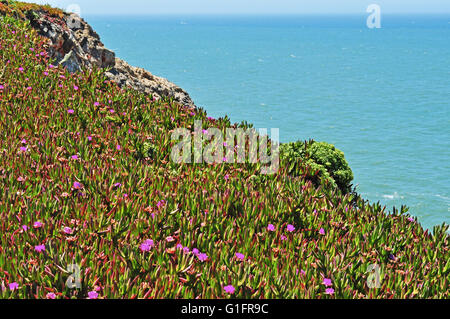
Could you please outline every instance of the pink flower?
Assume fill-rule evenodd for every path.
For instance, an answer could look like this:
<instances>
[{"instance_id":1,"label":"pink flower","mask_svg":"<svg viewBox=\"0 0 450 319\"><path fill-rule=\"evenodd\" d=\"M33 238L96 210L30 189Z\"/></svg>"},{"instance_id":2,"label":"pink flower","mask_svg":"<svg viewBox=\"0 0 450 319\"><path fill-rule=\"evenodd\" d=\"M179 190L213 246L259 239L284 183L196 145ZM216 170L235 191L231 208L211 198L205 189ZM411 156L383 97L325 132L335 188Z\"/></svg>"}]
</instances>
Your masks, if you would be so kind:
<instances>
[{"instance_id":1,"label":"pink flower","mask_svg":"<svg viewBox=\"0 0 450 319\"><path fill-rule=\"evenodd\" d=\"M19 70L21 72L25 71L24 70L24 68L23 67L19 67L18 71Z\"/></svg>"},{"instance_id":2,"label":"pink flower","mask_svg":"<svg viewBox=\"0 0 450 319\"><path fill-rule=\"evenodd\" d=\"M38 245L36 246L35 247L35 251L40 253L41 252L45 251L45 245Z\"/></svg>"},{"instance_id":3,"label":"pink flower","mask_svg":"<svg viewBox=\"0 0 450 319\"><path fill-rule=\"evenodd\" d=\"M70 114L74 114L74 110L73 109L69 109L67 112Z\"/></svg>"},{"instance_id":4,"label":"pink flower","mask_svg":"<svg viewBox=\"0 0 450 319\"><path fill-rule=\"evenodd\" d=\"M49 293L46 295L46 299L56 299L56 295L53 293Z\"/></svg>"},{"instance_id":5,"label":"pink flower","mask_svg":"<svg viewBox=\"0 0 450 319\"><path fill-rule=\"evenodd\" d=\"M25 152L28 150L26 146L22 146L21 148L20 146L20 151Z\"/></svg>"},{"instance_id":6,"label":"pink flower","mask_svg":"<svg viewBox=\"0 0 450 319\"><path fill-rule=\"evenodd\" d=\"M328 287L331 286L332 286L332 280L328 278L324 278L323 280L323 284Z\"/></svg>"},{"instance_id":7,"label":"pink flower","mask_svg":"<svg viewBox=\"0 0 450 319\"><path fill-rule=\"evenodd\" d=\"M333 288L327 288L325 291L325 293L329 295L333 295L335 291L334 290Z\"/></svg>"},{"instance_id":8,"label":"pink flower","mask_svg":"<svg viewBox=\"0 0 450 319\"><path fill-rule=\"evenodd\" d=\"M182 250L183 249L183 245L181 244L177 244L176 248Z\"/></svg>"},{"instance_id":9,"label":"pink flower","mask_svg":"<svg viewBox=\"0 0 450 319\"><path fill-rule=\"evenodd\" d=\"M203 262L207 260L208 258L207 254L203 253L201 253L197 255L197 258L201 261Z\"/></svg>"},{"instance_id":10,"label":"pink flower","mask_svg":"<svg viewBox=\"0 0 450 319\"><path fill-rule=\"evenodd\" d=\"M168 236L166 239L167 242L172 242L176 240L172 237L172 236Z\"/></svg>"},{"instance_id":11,"label":"pink flower","mask_svg":"<svg viewBox=\"0 0 450 319\"><path fill-rule=\"evenodd\" d=\"M91 291L89 292L88 293L88 299L97 299L99 295L98 294L96 291Z\"/></svg>"},{"instance_id":12,"label":"pink flower","mask_svg":"<svg viewBox=\"0 0 450 319\"><path fill-rule=\"evenodd\" d=\"M321 229L320 227L319 234L324 235L325 235L325 231L322 227Z\"/></svg>"},{"instance_id":13,"label":"pink flower","mask_svg":"<svg viewBox=\"0 0 450 319\"><path fill-rule=\"evenodd\" d=\"M28 230L28 226L27 225L23 225L22 228L25 232L26 231Z\"/></svg>"},{"instance_id":14,"label":"pink flower","mask_svg":"<svg viewBox=\"0 0 450 319\"><path fill-rule=\"evenodd\" d=\"M19 286L17 282L14 282L9 284L9 288L12 292L13 291L19 288Z\"/></svg>"},{"instance_id":15,"label":"pink flower","mask_svg":"<svg viewBox=\"0 0 450 319\"><path fill-rule=\"evenodd\" d=\"M121 186L123 185L120 183L116 183L112 186L115 188L117 188Z\"/></svg>"},{"instance_id":16,"label":"pink flower","mask_svg":"<svg viewBox=\"0 0 450 319\"><path fill-rule=\"evenodd\" d=\"M87 140L88 138L88 141L92 141L92 136L88 136Z\"/></svg>"},{"instance_id":17,"label":"pink flower","mask_svg":"<svg viewBox=\"0 0 450 319\"><path fill-rule=\"evenodd\" d=\"M229 174L225 175L224 179L227 181L229 180L229 175L227 175Z\"/></svg>"},{"instance_id":18,"label":"pink flower","mask_svg":"<svg viewBox=\"0 0 450 319\"><path fill-rule=\"evenodd\" d=\"M119 145L117 145L116 148L119 152L121 150L121 146Z\"/></svg>"},{"instance_id":19,"label":"pink flower","mask_svg":"<svg viewBox=\"0 0 450 319\"><path fill-rule=\"evenodd\" d=\"M147 252L151 250L154 245L154 241L150 239L147 240L143 243L140 245L140 250L143 252Z\"/></svg>"},{"instance_id":20,"label":"pink flower","mask_svg":"<svg viewBox=\"0 0 450 319\"><path fill-rule=\"evenodd\" d=\"M78 182L74 182L73 184L73 188L76 189L81 189L82 188L82 184Z\"/></svg>"},{"instance_id":21,"label":"pink flower","mask_svg":"<svg viewBox=\"0 0 450 319\"><path fill-rule=\"evenodd\" d=\"M283 242L284 241L288 239L287 238L285 235L281 235L280 238Z\"/></svg>"},{"instance_id":22,"label":"pink flower","mask_svg":"<svg viewBox=\"0 0 450 319\"><path fill-rule=\"evenodd\" d=\"M184 247L183 249L183 253L186 254L187 254L191 251L190 250L188 247Z\"/></svg>"},{"instance_id":23,"label":"pink flower","mask_svg":"<svg viewBox=\"0 0 450 319\"><path fill-rule=\"evenodd\" d=\"M160 200L159 202L158 200L157 206L158 208L162 207L165 203L165 200Z\"/></svg>"},{"instance_id":24,"label":"pink flower","mask_svg":"<svg viewBox=\"0 0 450 319\"><path fill-rule=\"evenodd\" d=\"M273 224L269 224L267 227L267 230L272 232L275 231L275 226Z\"/></svg>"},{"instance_id":25,"label":"pink flower","mask_svg":"<svg viewBox=\"0 0 450 319\"><path fill-rule=\"evenodd\" d=\"M192 251L194 255L198 255L200 253L198 249L196 248L195 247Z\"/></svg>"},{"instance_id":26,"label":"pink flower","mask_svg":"<svg viewBox=\"0 0 450 319\"><path fill-rule=\"evenodd\" d=\"M80 88L78 86L74 85L74 90L76 91Z\"/></svg>"},{"instance_id":27,"label":"pink flower","mask_svg":"<svg viewBox=\"0 0 450 319\"><path fill-rule=\"evenodd\" d=\"M77 155L73 155L72 157L71 155L71 159L76 160L80 159L79 158Z\"/></svg>"},{"instance_id":28,"label":"pink flower","mask_svg":"<svg viewBox=\"0 0 450 319\"><path fill-rule=\"evenodd\" d=\"M73 230L69 227L64 227L63 230L64 233L67 234L72 234L73 232Z\"/></svg>"},{"instance_id":29,"label":"pink flower","mask_svg":"<svg viewBox=\"0 0 450 319\"><path fill-rule=\"evenodd\" d=\"M245 259L245 255L241 253L237 253L235 254L238 259L242 261Z\"/></svg>"},{"instance_id":30,"label":"pink flower","mask_svg":"<svg viewBox=\"0 0 450 319\"><path fill-rule=\"evenodd\" d=\"M30 91L31 89L32 91L32 86L31 88L30 86L25 89Z\"/></svg>"},{"instance_id":31,"label":"pink flower","mask_svg":"<svg viewBox=\"0 0 450 319\"><path fill-rule=\"evenodd\" d=\"M26 139L22 139L21 143L24 144L28 143L27 142Z\"/></svg>"},{"instance_id":32,"label":"pink flower","mask_svg":"<svg viewBox=\"0 0 450 319\"><path fill-rule=\"evenodd\" d=\"M51 64L49 66L50 69L55 68L55 66Z\"/></svg>"},{"instance_id":33,"label":"pink flower","mask_svg":"<svg viewBox=\"0 0 450 319\"><path fill-rule=\"evenodd\" d=\"M409 216L408 221L413 222L415 222L415 219L411 217L410 218Z\"/></svg>"},{"instance_id":34,"label":"pink flower","mask_svg":"<svg viewBox=\"0 0 450 319\"><path fill-rule=\"evenodd\" d=\"M99 102L95 102L94 105L95 106L99 106L101 104Z\"/></svg>"},{"instance_id":35,"label":"pink flower","mask_svg":"<svg viewBox=\"0 0 450 319\"><path fill-rule=\"evenodd\" d=\"M40 228L43 226L43 225L44 224L39 221L38 221L34 223L33 226L35 229Z\"/></svg>"},{"instance_id":36,"label":"pink flower","mask_svg":"<svg viewBox=\"0 0 450 319\"><path fill-rule=\"evenodd\" d=\"M291 224L287 225L287 231L289 232L293 232L295 229L296 228L292 225Z\"/></svg>"},{"instance_id":37,"label":"pink flower","mask_svg":"<svg viewBox=\"0 0 450 319\"><path fill-rule=\"evenodd\" d=\"M231 285L226 286L224 287L224 291L229 294L234 294L235 290L235 288Z\"/></svg>"},{"instance_id":38,"label":"pink flower","mask_svg":"<svg viewBox=\"0 0 450 319\"><path fill-rule=\"evenodd\" d=\"M44 71L44 75L47 76L50 74L46 71Z\"/></svg>"},{"instance_id":39,"label":"pink flower","mask_svg":"<svg viewBox=\"0 0 450 319\"><path fill-rule=\"evenodd\" d=\"M4 88L4 86L2 85L0 85L0 90L3 90Z\"/></svg>"}]
</instances>

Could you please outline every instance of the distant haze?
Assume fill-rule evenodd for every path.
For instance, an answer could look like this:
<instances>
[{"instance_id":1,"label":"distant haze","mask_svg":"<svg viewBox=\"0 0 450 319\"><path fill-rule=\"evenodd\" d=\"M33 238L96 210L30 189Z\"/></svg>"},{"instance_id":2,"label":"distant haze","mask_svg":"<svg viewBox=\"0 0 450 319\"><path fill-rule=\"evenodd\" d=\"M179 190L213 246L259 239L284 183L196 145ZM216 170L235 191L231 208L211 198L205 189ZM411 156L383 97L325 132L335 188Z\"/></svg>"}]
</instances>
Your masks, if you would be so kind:
<instances>
[{"instance_id":1,"label":"distant haze","mask_svg":"<svg viewBox=\"0 0 450 319\"><path fill-rule=\"evenodd\" d=\"M81 9L81 14L95 15L102 14L108 15L113 14L127 15L142 14L255 14L356 14L364 14L369 4L376 4L380 5L383 13L450 13L450 0L330 0L215 0L98 0L39 0L31 2L42 4L48 4L65 9L72 4L77 4Z\"/></svg>"}]
</instances>

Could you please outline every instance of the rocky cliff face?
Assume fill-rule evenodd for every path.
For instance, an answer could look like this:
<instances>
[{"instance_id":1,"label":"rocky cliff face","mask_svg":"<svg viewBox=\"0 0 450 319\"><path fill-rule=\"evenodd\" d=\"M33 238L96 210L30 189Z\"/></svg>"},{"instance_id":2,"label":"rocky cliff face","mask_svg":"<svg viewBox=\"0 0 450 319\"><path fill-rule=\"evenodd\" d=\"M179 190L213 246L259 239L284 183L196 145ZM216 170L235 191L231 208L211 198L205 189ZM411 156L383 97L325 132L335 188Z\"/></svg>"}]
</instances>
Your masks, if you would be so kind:
<instances>
[{"instance_id":1,"label":"rocky cliff face","mask_svg":"<svg viewBox=\"0 0 450 319\"><path fill-rule=\"evenodd\" d=\"M109 79L115 82L121 87L129 87L148 94L152 94L156 100L164 96L172 97L176 101L186 106L195 107L194 103L186 91L165 79L154 75L144 69L131 66L124 61L116 57L114 52L105 48L98 35L92 28L92 27L76 14L65 13L63 18L49 16L46 11L34 11L26 15L32 26L42 35L50 39L50 44L48 48L50 56L57 60L56 62L66 67L70 72L74 72L78 71L82 68L91 68L95 66L102 68L108 68L106 75Z\"/></svg>"}]
</instances>

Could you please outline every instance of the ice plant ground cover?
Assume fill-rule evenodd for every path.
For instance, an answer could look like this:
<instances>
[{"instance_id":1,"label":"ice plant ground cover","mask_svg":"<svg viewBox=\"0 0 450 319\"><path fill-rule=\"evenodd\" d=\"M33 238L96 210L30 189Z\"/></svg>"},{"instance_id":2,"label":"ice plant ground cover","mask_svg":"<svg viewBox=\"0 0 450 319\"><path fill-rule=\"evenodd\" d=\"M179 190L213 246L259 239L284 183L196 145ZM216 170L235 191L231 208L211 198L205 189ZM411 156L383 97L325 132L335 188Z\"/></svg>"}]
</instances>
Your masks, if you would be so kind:
<instances>
[{"instance_id":1,"label":"ice plant ground cover","mask_svg":"<svg viewBox=\"0 0 450 319\"><path fill-rule=\"evenodd\" d=\"M212 119L201 109L188 109L169 100L153 101L152 97L130 90L123 90L105 80L101 69L70 74L60 67L53 66L45 51L46 40L38 36L26 22L7 15L0 19L0 297L5 298L287 298L449 298L449 237L444 226L435 227L432 233L425 230L403 208L389 212L377 204L370 204L355 193L345 194L326 183L313 184L306 174L296 177L290 176L288 166L282 158L279 173L261 177L259 164L175 164L170 159L170 152L176 141L171 141L171 131L178 127L192 128L195 120L202 120L205 129L216 127L224 130L234 125L226 118ZM81 267L81 289L70 289L67 284L69 264ZM373 264L380 267L379 288L367 284Z\"/></svg>"}]
</instances>

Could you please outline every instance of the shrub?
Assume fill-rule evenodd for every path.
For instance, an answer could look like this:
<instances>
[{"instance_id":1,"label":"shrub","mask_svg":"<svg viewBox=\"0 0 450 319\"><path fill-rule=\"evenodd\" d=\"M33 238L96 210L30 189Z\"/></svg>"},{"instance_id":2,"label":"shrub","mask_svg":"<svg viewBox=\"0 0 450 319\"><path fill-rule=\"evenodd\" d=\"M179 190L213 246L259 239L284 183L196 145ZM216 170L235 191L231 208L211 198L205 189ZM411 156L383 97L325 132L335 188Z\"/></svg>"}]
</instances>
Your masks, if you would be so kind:
<instances>
[{"instance_id":1,"label":"shrub","mask_svg":"<svg viewBox=\"0 0 450 319\"><path fill-rule=\"evenodd\" d=\"M337 149L331 144L324 142L318 142L312 141L306 142L298 141L281 145L280 150L281 159L287 161L290 169L290 173L298 176L303 173L315 182L319 184L324 181L330 184L334 187L338 187L342 192L346 193L350 191L353 178L353 173L346 160L343 152Z\"/></svg>"}]
</instances>

